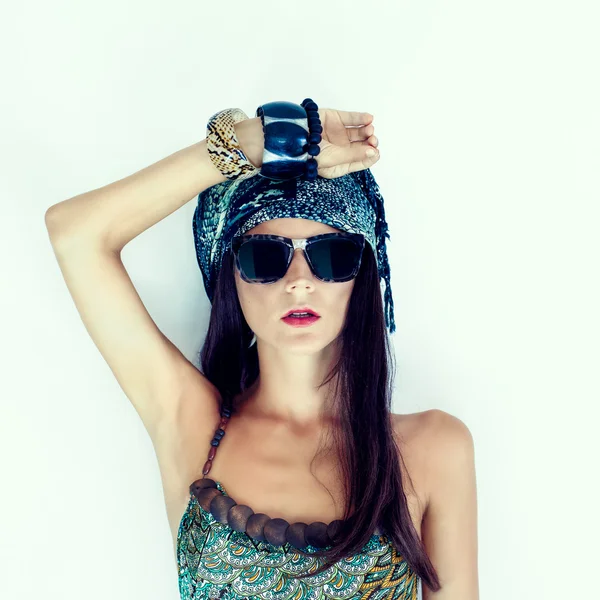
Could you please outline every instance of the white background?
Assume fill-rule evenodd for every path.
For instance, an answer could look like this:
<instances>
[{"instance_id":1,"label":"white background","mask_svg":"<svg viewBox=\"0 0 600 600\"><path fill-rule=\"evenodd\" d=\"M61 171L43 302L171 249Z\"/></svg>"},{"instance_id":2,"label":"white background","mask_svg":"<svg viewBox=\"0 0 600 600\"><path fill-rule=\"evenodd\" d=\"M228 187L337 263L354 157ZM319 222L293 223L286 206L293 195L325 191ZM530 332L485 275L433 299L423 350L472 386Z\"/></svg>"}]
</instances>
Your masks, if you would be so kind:
<instances>
[{"instance_id":1,"label":"white background","mask_svg":"<svg viewBox=\"0 0 600 600\"><path fill-rule=\"evenodd\" d=\"M535 0L426 2L117 2L39 1L4 5L1 32L0 317L2 321L0 404L0 598L7 599L178 599L177 576L157 462L147 432L83 327L63 281L45 230L44 213L50 205L122 178L206 136L206 120L222 108L239 107L252 117L258 105L269 101L314 99L319 106L373 113L382 159L372 168L385 198L391 239L388 243L398 331L392 336L397 359L395 412L408 413L439 407L466 422L475 439L479 510L479 573L482 600L597 598L598 522L599 286L600 119L598 9L594 2L544 2ZM209 306L195 258L191 226L193 200L131 242L124 250L123 260L149 312L163 332L192 360L206 333Z\"/></svg>"}]
</instances>

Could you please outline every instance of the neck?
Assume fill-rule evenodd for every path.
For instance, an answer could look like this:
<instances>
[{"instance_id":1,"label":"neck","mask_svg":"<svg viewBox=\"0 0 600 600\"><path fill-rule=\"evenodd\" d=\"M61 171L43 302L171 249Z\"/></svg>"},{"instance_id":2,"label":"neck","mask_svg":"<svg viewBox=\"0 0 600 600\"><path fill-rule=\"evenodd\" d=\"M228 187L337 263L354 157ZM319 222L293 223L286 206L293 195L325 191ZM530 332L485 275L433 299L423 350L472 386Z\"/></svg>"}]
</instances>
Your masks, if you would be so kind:
<instances>
[{"instance_id":1,"label":"neck","mask_svg":"<svg viewBox=\"0 0 600 600\"><path fill-rule=\"evenodd\" d=\"M270 421L273 426L289 426L297 429L321 427L335 423L335 409L332 402L336 378L319 388L319 387L337 358L334 342L330 344L319 353L292 353L284 352L280 349L257 341L259 360L259 376L253 385L244 393L239 412L264 421Z\"/></svg>"}]
</instances>

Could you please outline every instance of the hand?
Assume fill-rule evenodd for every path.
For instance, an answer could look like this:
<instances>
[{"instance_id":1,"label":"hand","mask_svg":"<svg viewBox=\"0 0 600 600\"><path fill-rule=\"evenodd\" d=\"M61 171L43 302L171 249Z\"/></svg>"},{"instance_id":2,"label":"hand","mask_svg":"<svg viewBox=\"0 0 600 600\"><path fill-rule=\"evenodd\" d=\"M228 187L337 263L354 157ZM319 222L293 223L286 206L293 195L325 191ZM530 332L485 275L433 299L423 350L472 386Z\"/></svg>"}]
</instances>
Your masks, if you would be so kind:
<instances>
[{"instance_id":1,"label":"hand","mask_svg":"<svg viewBox=\"0 0 600 600\"><path fill-rule=\"evenodd\" d=\"M322 140L319 145L320 153L315 157L318 167L318 175L325 178L333 179L349 173L369 168L379 160L378 140L374 134L373 115L363 112L338 111L333 109L319 108L318 110L323 130L321 134ZM370 157L365 153L370 149L375 149L375 155Z\"/></svg>"}]
</instances>

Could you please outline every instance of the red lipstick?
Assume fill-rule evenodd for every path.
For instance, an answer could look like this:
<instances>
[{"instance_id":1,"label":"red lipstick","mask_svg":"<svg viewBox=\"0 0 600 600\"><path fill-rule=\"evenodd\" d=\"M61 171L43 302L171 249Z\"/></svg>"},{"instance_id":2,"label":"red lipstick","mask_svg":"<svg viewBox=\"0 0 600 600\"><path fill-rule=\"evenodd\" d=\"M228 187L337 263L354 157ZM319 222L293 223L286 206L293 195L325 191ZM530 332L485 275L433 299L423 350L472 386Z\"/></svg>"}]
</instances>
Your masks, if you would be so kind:
<instances>
[{"instance_id":1,"label":"red lipstick","mask_svg":"<svg viewBox=\"0 0 600 600\"><path fill-rule=\"evenodd\" d=\"M281 319L287 324L294 327L304 327L309 326L316 322L320 317L316 311L308 306L289 309Z\"/></svg>"},{"instance_id":2,"label":"red lipstick","mask_svg":"<svg viewBox=\"0 0 600 600\"><path fill-rule=\"evenodd\" d=\"M308 313L317 317L321 317L320 316L312 307L308 306L304 306L300 307L295 307L287 311L282 317L283 318L287 317L288 316L292 313Z\"/></svg>"}]
</instances>

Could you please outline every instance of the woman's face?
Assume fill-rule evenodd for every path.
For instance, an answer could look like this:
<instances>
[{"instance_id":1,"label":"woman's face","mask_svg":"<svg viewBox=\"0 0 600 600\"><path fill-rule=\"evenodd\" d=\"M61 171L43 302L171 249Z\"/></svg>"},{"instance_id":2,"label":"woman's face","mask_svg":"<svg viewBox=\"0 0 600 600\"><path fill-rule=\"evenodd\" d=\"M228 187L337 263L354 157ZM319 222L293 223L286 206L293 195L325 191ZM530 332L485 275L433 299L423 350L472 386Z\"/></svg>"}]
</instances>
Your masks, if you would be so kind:
<instances>
[{"instance_id":1,"label":"woman's face","mask_svg":"<svg viewBox=\"0 0 600 600\"><path fill-rule=\"evenodd\" d=\"M296 249L288 270L282 279L270 284L258 284L245 282L241 277L238 269L234 266L236 287L242 310L247 322L259 341L286 350L307 354L321 350L337 338L342 329L355 280L338 283L324 282L314 277L301 249ZM280 218L263 222L245 233L250 234L271 234L294 238L305 238L325 233L334 233L340 230L317 221L299 218ZM291 309L307 305L320 314L320 319L307 327L292 327L281 319Z\"/></svg>"}]
</instances>

